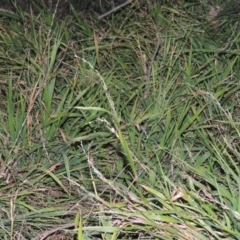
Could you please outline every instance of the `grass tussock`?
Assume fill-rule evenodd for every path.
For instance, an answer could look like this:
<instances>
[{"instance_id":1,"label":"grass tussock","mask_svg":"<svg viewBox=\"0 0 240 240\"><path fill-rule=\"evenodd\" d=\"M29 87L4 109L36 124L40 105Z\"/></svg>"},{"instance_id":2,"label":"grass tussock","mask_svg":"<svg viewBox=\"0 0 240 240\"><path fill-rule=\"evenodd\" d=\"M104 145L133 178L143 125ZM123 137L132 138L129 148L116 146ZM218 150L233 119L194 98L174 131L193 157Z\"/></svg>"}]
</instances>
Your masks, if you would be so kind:
<instances>
[{"instance_id":1,"label":"grass tussock","mask_svg":"<svg viewBox=\"0 0 240 240\"><path fill-rule=\"evenodd\" d=\"M176 1L171 4L158 1L150 1L146 4L137 1L99 21L95 15L85 16L73 11L71 15L59 20L56 15L43 11L39 14L25 13L19 9L15 12L1 10L0 25L0 95L1 99L0 118L0 233L1 239L104 239L108 240L121 239L240 239L240 177L239 120L240 114L239 75L239 33L236 29L236 20L227 26L223 24L217 28L207 20L210 7L206 4L193 4L183 1ZM201 17L195 15L200 11Z\"/></svg>"}]
</instances>

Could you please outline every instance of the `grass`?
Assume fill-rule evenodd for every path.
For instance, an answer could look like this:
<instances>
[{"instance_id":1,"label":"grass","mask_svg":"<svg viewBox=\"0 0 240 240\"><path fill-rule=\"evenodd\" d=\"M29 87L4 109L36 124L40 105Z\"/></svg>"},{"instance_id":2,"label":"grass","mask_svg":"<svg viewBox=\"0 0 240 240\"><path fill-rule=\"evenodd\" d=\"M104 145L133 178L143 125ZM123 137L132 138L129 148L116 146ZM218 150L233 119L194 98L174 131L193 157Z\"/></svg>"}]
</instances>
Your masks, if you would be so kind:
<instances>
[{"instance_id":1,"label":"grass","mask_svg":"<svg viewBox=\"0 0 240 240\"><path fill-rule=\"evenodd\" d=\"M44 12L35 16L20 11L16 14L1 10L0 56L1 96L0 134L1 147L0 192L0 234L2 239L107 239L240 239L240 221L239 115L239 35L234 25L217 29L204 16L211 6L203 5L189 5L183 1L182 7L162 5L156 1L143 6L141 2L131 4L126 11L119 12L99 22L94 16L86 18L76 13L60 21L50 14ZM203 17L195 16L196 11L201 12Z\"/></svg>"}]
</instances>

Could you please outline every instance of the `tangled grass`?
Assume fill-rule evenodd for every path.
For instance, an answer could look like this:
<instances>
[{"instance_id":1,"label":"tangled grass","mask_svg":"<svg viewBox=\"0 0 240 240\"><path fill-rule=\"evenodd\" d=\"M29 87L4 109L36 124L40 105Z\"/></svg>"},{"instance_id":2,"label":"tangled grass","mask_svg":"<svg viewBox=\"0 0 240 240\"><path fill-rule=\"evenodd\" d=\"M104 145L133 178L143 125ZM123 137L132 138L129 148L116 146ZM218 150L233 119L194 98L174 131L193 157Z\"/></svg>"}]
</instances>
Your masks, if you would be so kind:
<instances>
[{"instance_id":1,"label":"tangled grass","mask_svg":"<svg viewBox=\"0 0 240 240\"><path fill-rule=\"evenodd\" d=\"M144 5L134 1L128 8L100 20L93 16L79 16L76 12L61 21L44 12L36 16L31 14L2 12L0 37L1 85L0 145L1 149L0 188L0 234L3 239L141 239L240 239L240 215L239 120L240 114L239 101L239 36L234 24L217 32L205 17L195 16L196 10L208 13L211 6L184 3L181 8L151 1Z\"/></svg>"}]
</instances>

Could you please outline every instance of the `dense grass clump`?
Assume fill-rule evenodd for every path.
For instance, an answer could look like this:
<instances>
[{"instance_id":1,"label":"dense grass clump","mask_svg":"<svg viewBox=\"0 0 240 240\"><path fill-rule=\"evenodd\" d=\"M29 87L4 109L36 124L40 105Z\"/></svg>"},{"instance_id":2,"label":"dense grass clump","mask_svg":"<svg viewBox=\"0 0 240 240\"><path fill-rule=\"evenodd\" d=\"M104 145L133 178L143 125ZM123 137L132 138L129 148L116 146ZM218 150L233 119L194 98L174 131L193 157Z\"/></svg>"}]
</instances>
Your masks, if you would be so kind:
<instances>
[{"instance_id":1,"label":"dense grass clump","mask_svg":"<svg viewBox=\"0 0 240 240\"><path fill-rule=\"evenodd\" d=\"M96 14L80 14L72 8L71 14L60 19L53 13L44 10L37 14L25 12L19 8L14 11L1 10L0 25L0 105L0 189L0 239L107 239L240 239L240 151L239 147L240 89L239 33L236 19L226 24L226 19L220 17L209 20L209 12L212 6L200 2L192 4L188 1L174 1L170 3L157 1L133 1L119 10L99 19ZM212 5L221 3L212 1Z\"/></svg>"}]
</instances>

